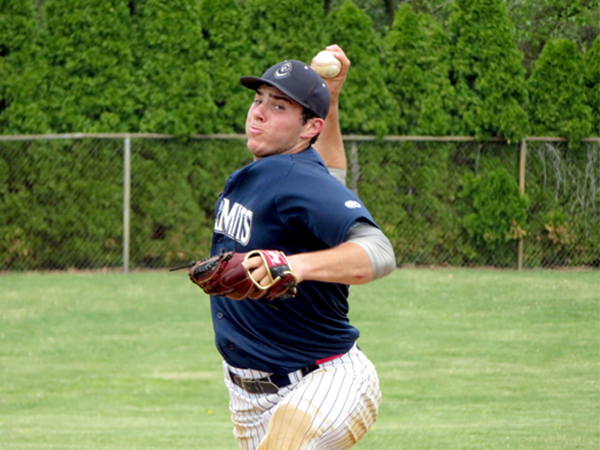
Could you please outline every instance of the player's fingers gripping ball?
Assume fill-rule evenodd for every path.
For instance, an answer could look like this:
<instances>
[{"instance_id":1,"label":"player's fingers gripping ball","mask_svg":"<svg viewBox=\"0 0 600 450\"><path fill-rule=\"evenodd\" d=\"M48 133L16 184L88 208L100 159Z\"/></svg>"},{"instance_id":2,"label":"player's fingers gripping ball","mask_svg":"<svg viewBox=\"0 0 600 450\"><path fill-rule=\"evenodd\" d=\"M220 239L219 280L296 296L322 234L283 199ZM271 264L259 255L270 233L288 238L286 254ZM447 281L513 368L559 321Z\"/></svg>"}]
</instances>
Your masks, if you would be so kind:
<instances>
[{"instance_id":1,"label":"player's fingers gripping ball","mask_svg":"<svg viewBox=\"0 0 600 450\"><path fill-rule=\"evenodd\" d=\"M206 294L224 296L236 300L241 300L246 298L257 299L265 297L269 300L294 296L296 292L297 279L293 273L286 257L282 252L267 250L257 250L247 253L225 252L219 255L208 258L198 262L190 269L189 276L192 282L198 285ZM251 273L244 267L243 262L252 256L260 256L267 269L269 284L262 285L252 277Z\"/></svg>"}]
</instances>

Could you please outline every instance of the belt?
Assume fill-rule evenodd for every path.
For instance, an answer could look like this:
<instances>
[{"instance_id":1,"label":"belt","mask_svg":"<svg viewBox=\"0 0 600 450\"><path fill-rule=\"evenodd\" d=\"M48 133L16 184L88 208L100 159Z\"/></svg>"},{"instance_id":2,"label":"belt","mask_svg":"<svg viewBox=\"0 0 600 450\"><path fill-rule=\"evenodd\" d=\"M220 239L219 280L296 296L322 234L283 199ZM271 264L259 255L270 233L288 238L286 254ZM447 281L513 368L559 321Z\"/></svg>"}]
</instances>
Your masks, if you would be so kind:
<instances>
[{"instance_id":1,"label":"belt","mask_svg":"<svg viewBox=\"0 0 600 450\"><path fill-rule=\"evenodd\" d=\"M241 388L248 393L253 394L275 394L281 389L295 382L290 378L290 374L280 375L274 374L260 379L244 378L230 371L228 372L233 383ZM319 365L311 365L303 368L296 372L298 375L305 376L319 368Z\"/></svg>"}]
</instances>

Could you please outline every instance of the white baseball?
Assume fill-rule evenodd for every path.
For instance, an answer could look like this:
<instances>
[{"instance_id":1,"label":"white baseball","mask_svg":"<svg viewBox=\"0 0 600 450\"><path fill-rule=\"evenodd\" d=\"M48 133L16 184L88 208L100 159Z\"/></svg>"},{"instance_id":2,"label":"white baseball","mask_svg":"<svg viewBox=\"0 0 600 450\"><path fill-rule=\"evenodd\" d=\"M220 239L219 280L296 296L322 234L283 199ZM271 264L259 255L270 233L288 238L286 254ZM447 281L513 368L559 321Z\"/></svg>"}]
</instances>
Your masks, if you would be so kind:
<instances>
[{"instance_id":1,"label":"white baseball","mask_svg":"<svg viewBox=\"0 0 600 450\"><path fill-rule=\"evenodd\" d=\"M332 51L325 50L318 53L315 57L313 61L313 67L321 77L326 78L331 78L337 76L340 72L342 67L341 62L337 59Z\"/></svg>"}]
</instances>

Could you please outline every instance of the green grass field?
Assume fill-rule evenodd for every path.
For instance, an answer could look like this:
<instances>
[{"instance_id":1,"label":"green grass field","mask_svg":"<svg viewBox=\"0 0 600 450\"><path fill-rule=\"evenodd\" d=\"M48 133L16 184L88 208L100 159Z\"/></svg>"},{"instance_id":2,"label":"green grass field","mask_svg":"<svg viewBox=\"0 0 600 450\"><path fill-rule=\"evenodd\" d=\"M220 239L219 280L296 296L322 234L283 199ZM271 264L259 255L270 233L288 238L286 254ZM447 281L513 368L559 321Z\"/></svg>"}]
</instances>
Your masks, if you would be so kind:
<instances>
[{"instance_id":1,"label":"green grass field","mask_svg":"<svg viewBox=\"0 0 600 450\"><path fill-rule=\"evenodd\" d=\"M506 271L451 269L429 270L399 270L383 280L351 289L351 319L361 330L360 346L378 367L384 399L376 425L355 449L449 449L598 450L600 443L600 271ZM164 272L121 274L25 274L0 276L0 449L237 449L229 417L227 392L222 382L221 360L215 348L206 295L188 281L185 272Z\"/></svg>"}]
</instances>

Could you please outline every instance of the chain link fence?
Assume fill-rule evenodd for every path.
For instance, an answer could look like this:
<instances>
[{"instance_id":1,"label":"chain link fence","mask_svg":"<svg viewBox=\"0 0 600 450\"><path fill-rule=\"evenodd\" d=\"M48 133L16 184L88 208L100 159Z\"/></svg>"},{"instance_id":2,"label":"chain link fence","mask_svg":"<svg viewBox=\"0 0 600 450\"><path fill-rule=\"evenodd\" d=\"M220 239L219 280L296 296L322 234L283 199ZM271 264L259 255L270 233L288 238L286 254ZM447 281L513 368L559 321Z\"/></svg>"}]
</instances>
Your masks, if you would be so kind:
<instances>
[{"instance_id":1,"label":"chain link fence","mask_svg":"<svg viewBox=\"0 0 600 450\"><path fill-rule=\"evenodd\" d=\"M532 199L528 214L529 229L524 242L524 264L528 267L554 267L582 265L600 267L600 164L600 142L586 142L578 149L569 149L566 142L540 141L528 142L526 194Z\"/></svg>"},{"instance_id":2,"label":"chain link fence","mask_svg":"<svg viewBox=\"0 0 600 450\"><path fill-rule=\"evenodd\" d=\"M357 192L394 245L398 265L490 266L516 268L599 266L600 260L600 164L600 139L590 139L574 150L564 140L530 138L524 143L509 144L496 140L480 142L469 138L423 138L389 137L380 140L358 136L345 136L349 187ZM0 271L164 268L185 264L208 255L212 234L215 202L230 172L252 161L243 136L203 136L184 141L160 135L77 135L0 137Z\"/></svg>"},{"instance_id":3,"label":"chain link fence","mask_svg":"<svg viewBox=\"0 0 600 450\"><path fill-rule=\"evenodd\" d=\"M523 142L510 144L497 140L477 141L467 138L414 139L397 137L385 142L362 143L354 151L359 156L349 157L350 162L358 160L358 191L394 244L399 265L426 265L487 266L517 268L598 266L600 255L600 191L598 187L600 147L598 140L589 139L576 149L570 148L565 140L554 138L531 138Z\"/></svg>"}]
</instances>

